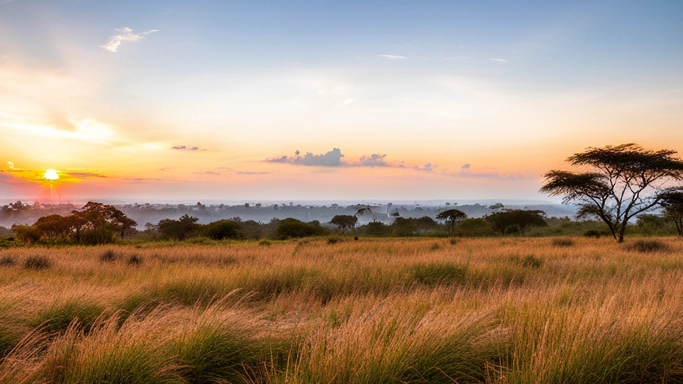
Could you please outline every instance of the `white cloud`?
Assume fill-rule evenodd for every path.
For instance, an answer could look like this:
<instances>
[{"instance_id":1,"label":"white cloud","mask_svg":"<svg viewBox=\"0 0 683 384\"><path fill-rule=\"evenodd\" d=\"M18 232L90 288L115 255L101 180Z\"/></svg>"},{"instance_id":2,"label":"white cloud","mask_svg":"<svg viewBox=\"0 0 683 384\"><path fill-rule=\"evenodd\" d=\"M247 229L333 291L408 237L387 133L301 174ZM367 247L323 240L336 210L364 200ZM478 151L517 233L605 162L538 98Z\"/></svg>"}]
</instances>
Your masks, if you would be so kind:
<instances>
[{"instance_id":1,"label":"white cloud","mask_svg":"<svg viewBox=\"0 0 683 384\"><path fill-rule=\"evenodd\" d=\"M503 63L507 63L508 61L508 60L501 58L490 58L491 61Z\"/></svg>"},{"instance_id":2,"label":"white cloud","mask_svg":"<svg viewBox=\"0 0 683 384\"><path fill-rule=\"evenodd\" d=\"M157 30L152 30L144 32L137 33L127 27L123 27L125 28L116 29L117 34L111 36L109 41L105 44L98 47L103 48L111 52L117 52L118 48L122 42L127 41L138 41L142 39L145 35L159 31Z\"/></svg>"},{"instance_id":3,"label":"white cloud","mask_svg":"<svg viewBox=\"0 0 683 384\"><path fill-rule=\"evenodd\" d=\"M356 101L356 99L352 98L347 98L349 99L344 100L342 104L345 105L351 104L352 103Z\"/></svg>"},{"instance_id":4,"label":"white cloud","mask_svg":"<svg viewBox=\"0 0 683 384\"><path fill-rule=\"evenodd\" d=\"M379 57L384 58L388 60L404 60L408 58L406 56L396 55L385 54L377 55L377 57Z\"/></svg>"}]
</instances>

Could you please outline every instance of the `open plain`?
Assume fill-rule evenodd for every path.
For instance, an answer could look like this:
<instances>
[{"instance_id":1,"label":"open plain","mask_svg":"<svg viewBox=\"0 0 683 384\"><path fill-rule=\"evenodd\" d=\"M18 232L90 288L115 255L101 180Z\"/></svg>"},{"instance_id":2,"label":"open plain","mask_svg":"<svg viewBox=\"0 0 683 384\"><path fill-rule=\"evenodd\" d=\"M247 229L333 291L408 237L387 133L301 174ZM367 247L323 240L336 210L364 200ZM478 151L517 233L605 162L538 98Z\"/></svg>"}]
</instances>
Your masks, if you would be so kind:
<instances>
[{"instance_id":1,"label":"open plain","mask_svg":"<svg viewBox=\"0 0 683 384\"><path fill-rule=\"evenodd\" d=\"M294 241L167 243L97 247L27 247L0 250L0 373L0 383L83 383L108 382L151 383L216 382L249 383L413 383L444 382L534 383L683 382L683 242L673 238L630 240L621 245L610 239L558 238L420 239L353 239L336 237Z\"/></svg>"}]
</instances>

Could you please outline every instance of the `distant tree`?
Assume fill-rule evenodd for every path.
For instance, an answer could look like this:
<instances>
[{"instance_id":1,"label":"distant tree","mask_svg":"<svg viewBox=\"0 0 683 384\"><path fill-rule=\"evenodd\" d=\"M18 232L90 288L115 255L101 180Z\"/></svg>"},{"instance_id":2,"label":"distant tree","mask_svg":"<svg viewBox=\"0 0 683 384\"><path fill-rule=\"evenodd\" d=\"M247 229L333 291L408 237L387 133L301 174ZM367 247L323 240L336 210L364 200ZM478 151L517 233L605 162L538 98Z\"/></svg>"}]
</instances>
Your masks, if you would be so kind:
<instances>
[{"instance_id":1,"label":"distant tree","mask_svg":"<svg viewBox=\"0 0 683 384\"><path fill-rule=\"evenodd\" d=\"M437 214L436 218L440 220L444 220L447 222L449 230L449 235L452 236L454 235L456 225L466 219L467 219L467 215L463 212L459 210L455 209L451 209L444 211Z\"/></svg>"},{"instance_id":2,"label":"distant tree","mask_svg":"<svg viewBox=\"0 0 683 384\"><path fill-rule=\"evenodd\" d=\"M577 202L580 208L577 217L597 217L606 223L613 237L619 242L623 242L625 232L630 219L653 208L661 202L663 193L667 191L663 186L672 181L683 179L683 161L672 156L677 152L672 150L651 151L632 143L600 148L589 148L583 152L572 155L567 160L571 165L592 167L592 171L577 173L559 170L552 170L544 175L546 180L540 191L556 196L563 195L565 203Z\"/></svg>"},{"instance_id":3,"label":"distant tree","mask_svg":"<svg viewBox=\"0 0 683 384\"><path fill-rule=\"evenodd\" d=\"M489 215L483 219L491 223L494 230L504 235L516 232L523 236L529 227L548 226L544 218L545 214L543 211L537 210L506 210L504 211L496 212Z\"/></svg>"},{"instance_id":4,"label":"distant tree","mask_svg":"<svg viewBox=\"0 0 683 384\"><path fill-rule=\"evenodd\" d=\"M89 202L79 211L73 211L72 215L77 234L78 239L83 232L89 231L102 233L107 232L112 232L117 233L122 238L134 229L137 224L135 221L127 217L124 213L113 206L97 202Z\"/></svg>"},{"instance_id":5,"label":"distant tree","mask_svg":"<svg viewBox=\"0 0 683 384\"><path fill-rule=\"evenodd\" d=\"M368 214L372 217L372 221L375 222L376 222L374 215L370 206L367 206L359 208L354 216L359 217L357 216L362 216L366 214Z\"/></svg>"},{"instance_id":6,"label":"distant tree","mask_svg":"<svg viewBox=\"0 0 683 384\"><path fill-rule=\"evenodd\" d=\"M228 220L221 220L207 224L203 229L203 234L212 239L217 240L229 239L233 239L241 237L240 230L240 224L234 221Z\"/></svg>"},{"instance_id":7,"label":"distant tree","mask_svg":"<svg viewBox=\"0 0 683 384\"><path fill-rule=\"evenodd\" d=\"M201 226L197 224L198 218L185 214L176 220L170 219L164 219L158 222L157 227L163 238L177 240L183 240L193 235L195 235Z\"/></svg>"},{"instance_id":8,"label":"distant tree","mask_svg":"<svg viewBox=\"0 0 683 384\"><path fill-rule=\"evenodd\" d=\"M310 223L306 223L296 219L291 218L287 218L279 221L277 228L275 231L275 237L282 240L290 238L295 238L311 236L318 236L327 234L328 232L318 224Z\"/></svg>"},{"instance_id":9,"label":"distant tree","mask_svg":"<svg viewBox=\"0 0 683 384\"><path fill-rule=\"evenodd\" d=\"M359 228L362 232L370 236L388 236L392 234L392 228L389 226L381 222L373 221Z\"/></svg>"},{"instance_id":10,"label":"distant tree","mask_svg":"<svg viewBox=\"0 0 683 384\"><path fill-rule=\"evenodd\" d=\"M499 210L504 209L504 205L501 203L496 203L489 206L490 211L491 210Z\"/></svg>"},{"instance_id":11,"label":"distant tree","mask_svg":"<svg viewBox=\"0 0 683 384\"><path fill-rule=\"evenodd\" d=\"M676 190L671 190L662 194L660 204L664 211L664 217L673 222L679 235L683 237L683 190L680 189Z\"/></svg>"},{"instance_id":12,"label":"distant tree","mask_svg":"<svg viewBox=\"0 0 683 384\"><path fill-rule=\"evenodd\" d=\"M335 215L330 221L330 223L337 226L344 231L354 228L358 220L357 216L347 215Z\"/></svg>"}]
</instances>

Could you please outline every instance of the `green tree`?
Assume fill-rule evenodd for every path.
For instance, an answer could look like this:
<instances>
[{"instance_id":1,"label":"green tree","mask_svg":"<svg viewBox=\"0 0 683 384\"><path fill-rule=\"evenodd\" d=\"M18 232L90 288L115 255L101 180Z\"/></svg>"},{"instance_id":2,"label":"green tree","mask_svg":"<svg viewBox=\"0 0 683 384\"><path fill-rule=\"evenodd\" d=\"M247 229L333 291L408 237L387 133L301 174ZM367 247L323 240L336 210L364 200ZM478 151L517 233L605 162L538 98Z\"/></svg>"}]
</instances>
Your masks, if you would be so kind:
<instances>
[{"instance_id":1,"label":"green tree","mask_svg":"<svg viewBox=\"0 0 683 384\"><path fill-rule=\"evenodd\" d=\"M522 237L530 227L547 226L547 223L544 218L545 214L543 211L537 210L506 210L504 211L496 212L486 216L484 220L492 224L493 229L503 235L509 234L513 232L518 232Z\"/></svg>"},{"instance_id":2,"label":"green tree","mask_svg":"<svg viewBox=\"0 0 683 384\"><path fill-rule=\"evenodd\" d=\"M275 237L282 240L290 238L295 238L311 236L318 236L327 234L329 232L319 225L312 223L306 223L293 218L288 218L279 221L275 233Z\"/></svg>"},{"instance_id":3,"label":"green tree","mask_svg":"<svg viewBox=\"0 0 683 384\"><path fill-rule=\"evenodd\" d=\"M337 226L344 231L354 228L358 220L357 216L347 215L335 215L330 221L329 223Z\"/></svg>"},{"instance_id":4,"label":"green tree","mask_svg":"<svg viewBox=\"0 0 683 384\"><path fill-rule=\"evenodd\" d=\"M576 217L597 217L606 223L614 238L619 242L623 241L628 222L634 217L649 210L659 204L666 189L662 187L668 183L683 179L683 161L672 156L677 152L672 150L651 151L632 143L600 148L589 148L583 152L572 155L567 160L571 165L592 168L586 172L573 172L553 169L544 175L546 180L540 191L553 196L564 196L564 203L575 202L581 207Z\"/></svg>"},{"instance_id":5,"label":"green tree","mask_svg":"<svg viewBox=\"0 0 683 384\"><path fill-rule=\"evenodd\" d=\"M228 220L220 220L207 224L203 229L203 233L208 237L215 240L232 239L241 237L240 228L240 224L234 221Z\"/></svg>"},{"instance_id":6,"label":"green tree","mask_svg":"<svg viewBox=\"0 0 683 384\"><path fill-rule=\"evenodd\" d=\"M455 209L451 209L444 211L437 214L436 218L440 220L444 220L447 222L450 236L454 236L456 225L461 222L467 219L467 215L463 212L459 210Z\"/></svg>"},{"instance_id":7,"label":"green tree","mask_svg":"<svg viewBox=\"0 0 683 384\"><path fill-rule=\"evenodd\" d=\"M179 240L183 240L196 234L201 227L197 222L199 219L195 217L185 214L176 220L172 219L163 219L158 222L157 227L162 237L166 239Z\"/></svg>"},{"instance_id":8,"label":"green tree","mask_svg":"<svg viewBox=\"0 0 683 384\"><path fill-rule=\"evenodd\" d=\"M670 190L662 194L660 204L664 211L664 217L668 219L674 223L679 236L683 237L683 190L679 189L677 190Z\"/></svg>"}]
</instances>

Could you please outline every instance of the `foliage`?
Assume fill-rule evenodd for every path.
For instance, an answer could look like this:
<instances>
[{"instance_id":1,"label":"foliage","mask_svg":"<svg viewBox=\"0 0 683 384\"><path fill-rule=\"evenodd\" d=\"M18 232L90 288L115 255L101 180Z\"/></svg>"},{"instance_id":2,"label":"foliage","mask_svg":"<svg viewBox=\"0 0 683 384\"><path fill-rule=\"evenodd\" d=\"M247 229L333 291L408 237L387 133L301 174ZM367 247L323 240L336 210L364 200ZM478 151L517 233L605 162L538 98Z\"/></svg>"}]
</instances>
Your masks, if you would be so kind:
<instances>
[{"instance_id":1,"label":"foliage","mask_svg":"<svg viewBox=\"0 0 683 384\"><path fill-rule=\"evenodd\" d=\"M27 243L75 243L87 245L105 244L114 242L116 235L123 237L133 232L137 223L128 217L119 210L111 205L93 202L89 202L79 211L73 211L71 215L65 216L54 214L41 217L32 225L13 225L12 230L20 241Z\"/></svg>"},{"instance_id":2,"label":"foliage","mask_svg":"<svg viewBox=\"0 0 683 384\"><path fill-rule=\"evenodd\" d=\"M495 231L491 223L487 221L482 218L469 218L462 221L458 227L457 233L459 236L470 237L482 237L493 236L495 235Z\"/></svg>"},{"instance_id":3,"label":"foliage","mask_svg":"<svg viewBox=\"0 0 683 384\"><path fill-rule=\"evenodd\" d=\"M25 260L23 265L25 269L36 270L41 270L50 268L51 264L52 264L50 259L44 256L30 256Z\"/></svg>"},{"instance_id":4,"label":"foliage","mask_svg":"<svg viewBox=\"0 0 683 384\"><path fill-rule=\"evenodd\" d=\"M683 237L683 190L679 189L677 190L671 190L662 194L662 198L660 204L664 210L664 217L673 222L679 235Z\"/></svg>"},{"instance_id":5,"label":"foliage","mask_svg":"<svg viewBox=\"0 0 683 384\"><path fill-rule=\"evenodd\" d=\"M357 216L349 215L335 215L330 221L330 223L337 226L344 231L349 229L354 228L358 220Z\"/></svg>"},{"instance_id":6,"label":"foliage","mask_svg":"<svg viewBox=\"0 0 683 384\"><path fill-rule=\"evenodd\" d=\"M492 224L493 229L502 235L506 235L515 232L523 236L529 227L540 227L547 226L547 224L544 217L545 213L539 210L506 210L498 212L494 212L483 219Z\"/></svg>"},{"instance_id":7,"label":"foliage","mask_svg":"<svg viewBox=\"0 0 683 384\"><path fill-rule=\"evenodd\" d=\"M629 219L647 211L661 202L663 190L660 186L671 181L683 179L683 161L672 156L677 152L672 150L661 150L657 151L647 150L635 144L623 144L616 146L607 146L603 148L588 148L585 152L573 154L566 160L573 166L588 166L594 169L589 172L577 173L559 170L552 170L545 174L546 182L540 190L553 196L564 195L564 203L577 202L580 207L578 217L595 216L607 224L614 238L622 243Z\"/></svg>"},{"instance_id":8,"label":"foliage","mask_svg":"<svg viewBox=\"0 0 683 384\"><path fill-rule=\"evenodd\" d=\"M632 243L627 245L628 250L634 251L642 253L661 252L666 252L670 251L670 247L665 243L661 241L657 240L648 240L640 239L642 240L637 240Z\"/></svg>"},{"instance_id":9,"label":"foliage","mask_svg":"<svg viewBox=\"0 0 683 384\"><path fill-rule=\"evenodd\" d=\"M456 225L467 219L467 215L463 212L459 210L455 209L450 209L437 214L436 218L439 220L445 220L448 224L449 231L449 235L454 236L455 232Z\"/></svg>"},{"instance_id":10,"label":"foliage","mask_svg":"<svg viewBox=\"0 0 683 384\"><path fill-rule=\"evenodd\" d=\"M172 219L163 219L156 225L163 238L175 240L183 240L196 234L200 230L200 225L197 224L198 218L185 214L176 220Z\"/></svg>"},{"instance_id":11,"label":"foliage","mask_svg":"<svg viewBox=\"0 0 683 384\"><path fill-rule=\"evenodd\" d=\"M318 222L307 223L291 218L287 218L279 221L275 234L275 238L280 239L297 238L311 236L319 236L327 234L328 232L325 228L321 227Z\"/></svg>"},{"instance_id":12,"label":"foliage","mask_svg":"<svg viewBox=\"0 0 683 384\"><path fill-rule=\"evenodd\" d=\"M425 233L429 231L433 231L439 229L439 224L435 222L432 218L425 216L420 218L411 218L397 217L391 225L392 233L395 236L403 237L412 236Z\"/></svg>"},{"instance_id":13,"label":"foliage","mask_svg":"<svg viewBox=\"0 0 683 384\"><path fill-rule=\"evenodd\" d=\"M240 224L234 221L228 220L220 220L206 225L203 229L203 234L210 238L214 240L232 239L241 238L240 228Z\"/></svg>"}]
</instances>

